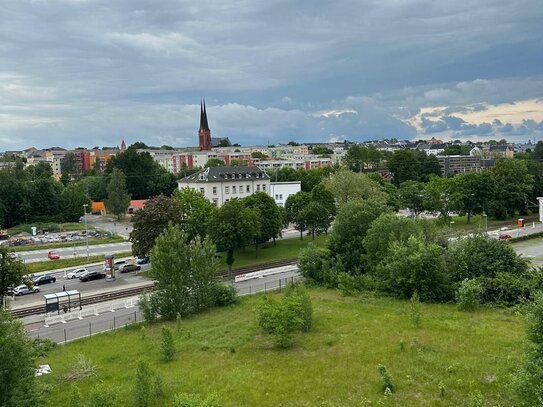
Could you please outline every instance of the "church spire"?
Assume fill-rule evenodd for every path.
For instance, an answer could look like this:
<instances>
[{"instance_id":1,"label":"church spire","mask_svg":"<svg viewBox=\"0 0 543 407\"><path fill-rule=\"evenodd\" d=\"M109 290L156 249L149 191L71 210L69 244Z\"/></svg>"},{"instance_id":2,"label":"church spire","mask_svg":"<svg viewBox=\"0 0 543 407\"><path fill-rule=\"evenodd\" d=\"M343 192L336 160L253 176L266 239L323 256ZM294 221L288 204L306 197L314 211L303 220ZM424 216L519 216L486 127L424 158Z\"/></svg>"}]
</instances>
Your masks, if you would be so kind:
<instances>
[{"instance_id":1,"label":"church spire","mask_svg":"<svg viewBox=\"0 0 543 407\"><path fill-rule=\"evenodd\" d=\"M199 149L204 151L212 149L211 134L208 123L207 114L206 110L205 99L201 99L200 120L200 126L198 134L199 136Z\"/></svg>"},{"instance_id":2,"label":"church spire","mask_svg":"<svg viewBox=\"0 0 543 407\"><path fill-rule=\"evenodd\" d=\"M200 130L210 131L209 130L205 103L205 99L203 99L203 102L201 99L201 106L200 125Z\"/></svg>"}]
</instances>

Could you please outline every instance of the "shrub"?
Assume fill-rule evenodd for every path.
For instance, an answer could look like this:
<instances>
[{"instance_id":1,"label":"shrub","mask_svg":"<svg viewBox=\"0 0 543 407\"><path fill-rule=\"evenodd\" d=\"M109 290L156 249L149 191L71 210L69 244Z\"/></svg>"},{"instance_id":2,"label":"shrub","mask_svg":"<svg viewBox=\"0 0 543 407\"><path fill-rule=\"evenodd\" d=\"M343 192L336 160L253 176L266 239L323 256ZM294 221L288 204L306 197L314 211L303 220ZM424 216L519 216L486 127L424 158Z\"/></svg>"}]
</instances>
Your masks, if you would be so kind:
<instances>
[{"instance_id":1,"label":"shrub","mask_svg":"<svg viewBox=\"0 0 543 407\"><path fill-rule=\"evenodd\" d=\"M378 371L381 377L383 383L382 387L382 391L386 393L387 389L391 392L395 392L395 386L392 378L386 367L386 366L380 364L378 367Z\"/></svg>"},{"instance_id":2,"label":"shrub","mask_svg":"<svg viewBox=\"0 0 543 407\"><path fill-rule=\"evenodd\" d=\"M355 277L345 272L340 272L342 273L338 273L338 281L337 288L341 295L346 296L350 296L354 295L357 291L356 286Z\"/></svg>"},{"instance_id":3,"label":"shrub","mask_svg":"<svg viewBox=\"0 0 543 407\"><path fill-rule=\"evenodd\" d=\"M522 276L517 276L507 272L497 272L494 278L486 277L482 277L478 279L482 286L481 299L483 303L491 303L508 306L514 305L522 301L531 297L532 284L530 280Z\"/></svg>"},{"instance_id":4,"label":"shrub","mask_svg":"<svg viewBox=\"0 0 543 407\"><path fill-rule=\"evenodd\" d=\"M117 392L112 388L102 384L94 386L88 394L86 398L86 403L83 405L86 407L93 407L97 406L104 407L112 407L116 406L116 402Z\"/></svg>"},{"instance_id":5,"label":"shrub","mask_svg":"<svg viewBox=\"0 0 543 407\"><path fill-rule=\"evenodd\" d=\"M170 329L166 327L162 327L162 354L164 361L168 362L174 360L175 350L175 346L173 337L172 333Z\"/></svg>"},{"instance_id":6,"label":"shrub","mask_svg":"<svg viewBox=\"0 0 543 407\"><path fill-rule=\"evenodd\" d=\"M421 306L419 297L417 291L415 291L412 296L410 302L410 314L412 323L414 327L419 328L421 324Z\"/></svg>"},{"instance_id":7,"label":"shrub","mask_svg":"<svg viewBox=\"0 0 543 407\"><path fill-rule=\"evenodd\" d=\"M37 338L32 341L32 346L33 354L37 357L45 357L51 350L57 346L56 342L55 342L50 339L43 339Z\"/></svg>"},{"instance_id":8,"label":"shrub","mask_svg":"<svg viewBox=\"0 0 543 407\"><path fill-rule=\"evenodd\" d=\"M234 286L230 285L226 285L218 282L214 286L213 292L214 304L216 306L224 306L228 305L233 304L237 301L237 292Z\"/></svg>"},{"instance_id":9,"label":"shrub","mask_svg":"<svg viewBox=\"0 0 543 407\"><path fill-rule=\"evenodd\" d=\"M259 305L257 310L258 314L258 322L263 332L274 336L276 344L280 347L286 348L292 345L292 335L297 331L308 332L312 326L312 308L311 301L309 296L302 286L298 285L296 286L288 286L282 299L279 302L270 296L265 296Z\"/></svg>"},{"instance_id":10,"label":"shrub","mask_svg":"<svg viewBox=\"0 0 543 407\"><path fill-rule=\"evenodd\" d=\"M482 289L482 286L480 282L474 279L464 279L459 285L456 294L456 299L458 306L461 310L471 311L475 309L480 305Z\"/></svg>"},{"instance_id":11,"label":"shrub","mask_svg":"<svg viewBox=\"0 0 543 407\"><path fill-rule=\"evenodd\" d=\"M158 310L155 303L154 299L147 293L143 293L139 298L138 304L143 313L145 321L149 323L153 323L156 322L158 315Z\"/></svg>"},{"instance_id":12,"label":"shrub","mask_svg":"<svg viewBox=\"0 0 543 407\"><path fill-rule=\"evenodd\" d=\"M144 361L139 361L136 372L133 394L134 398L134 403L136 407L145 407L149 406L150 402L151 391L151 381L153 373L150 368L148 363Z\"/></svg>"},{"instance_id":13,"label":"shrub","mask_svg":"<svg viewBox=\"0 0 543 407\"><path fill-rule=\"evenodd\" d=\"M298 257L298 266L303 277L308 280L320 284L326 284L328 279L328 274L330 270L328 257L330 256L326 249L320 248L312 243L310 243L307 247L301 250Z\"/></svg>"},{"instance_id":14,"label":"shrub","mask_svg":"<svg viewBox=\"0 0 543 407\"><path fill-rule=\"evenodd\" d=\"M161 375L160 374L156 374L154 384L154 390L155 398L159 400L163 398L165 394L164 390L163 379Z\"/></svg>"}]
</instances>

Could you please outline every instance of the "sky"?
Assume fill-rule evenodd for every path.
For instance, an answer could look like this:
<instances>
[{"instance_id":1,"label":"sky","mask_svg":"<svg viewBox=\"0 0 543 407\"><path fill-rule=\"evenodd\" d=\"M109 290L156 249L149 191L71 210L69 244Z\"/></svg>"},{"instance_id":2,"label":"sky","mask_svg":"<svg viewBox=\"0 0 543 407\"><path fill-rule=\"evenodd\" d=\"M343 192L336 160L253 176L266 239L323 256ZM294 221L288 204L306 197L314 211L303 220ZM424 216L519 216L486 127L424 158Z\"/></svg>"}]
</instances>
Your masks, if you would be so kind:
<instances>
[{"instance_id":1,"label":"sky","mask_svg":"<svg viewBox=\"0 0 543 407\"><path fill-rule=\"evenodd\" d=\"M3 0L0 9L0 151L27 148L117 146L124 140L128 145L140 140L148 145L196 146L201 98L205 98L210 128L214 137L225 137L244 146L296 142L357 141L386 139L497 140L504 138L511 142L543 141L543 3L539 0L357 0L216 0L212 1L134 0Z\"/></svg>"}]
</instances>

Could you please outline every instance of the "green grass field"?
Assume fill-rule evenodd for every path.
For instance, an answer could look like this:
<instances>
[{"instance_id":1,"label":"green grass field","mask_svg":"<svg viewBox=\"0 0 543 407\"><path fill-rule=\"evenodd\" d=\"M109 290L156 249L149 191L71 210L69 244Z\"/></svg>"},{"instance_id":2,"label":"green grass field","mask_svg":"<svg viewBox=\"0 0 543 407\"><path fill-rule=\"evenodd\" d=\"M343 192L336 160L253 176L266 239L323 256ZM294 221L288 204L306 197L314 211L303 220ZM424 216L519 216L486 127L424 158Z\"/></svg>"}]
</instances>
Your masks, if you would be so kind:
<instances>
[{"instance_id":1,"label":"green grass field","mask_svg":"<svg viewBox=\"0 0 543 407\"><path fill-rule=\"evenodd\" d=\"M471 392L481 391L488 406L512 406L513 402L506 386L509 374L518 364L521 357L524 328L522 318L502 310L481 310L473 313L459 312L454 305L422 305L422 324L418 329L412 326L408 302L376 297L361 298L342 297L334 291L316 288L310 289L314 310L314 329L309 333L297 335L293 349L277 350L268 337L261 335L257 326L255 308L261 296L243 298L239 304L211 311L183 320L178 331L175 322L146 326L143 340L140 329L122 329L58 347L39 362L50 364L53 373L38 379L51 386L47 406L67 405L72 384L76 384L84 395L95 385L113 386L117 395L117 406L133 406L132 396L137 360L145 360L163 377L165 398L154 402L153 406L171 405L174 393L183 392L204 395L215 392L220 407L256 406L261 407L346 406L470 406ZM96 377L69 381L63 377L74 367L79 354L88 357L96 367ZM161 328L165 324L175 332L177 353L174 362L166 363L161 360ZM391 397L384 399L377 367L384 364L392 376L397 389Z\"/></svg>"},{"instance_id":2,"label":"green grass field","mask_svg":"<svg viewBox=\"0 0 543 407\"><path fill-rule=\"evenodd\" d=\"M290 258L296 258L300 250L312 242L319 246L324 245L328 236L326 235L316 236L314 242L310 236L304 236L303 240L296 238L291 239L277 240L275 247L272 241L262 245L258 248L258 257L256 257L256 250L254 246L249 246L235 251L233 268L269 262L271 261ZM219 270L227 270L226 257L226 252L218 252L219 260Z\"/></svg>"},{"instance_id":3,"label":"green grass field","mask_svg":"<svg viewBox=\"0 0 543 407\"><path fill-rule=\"evenodd\" d=\"M69 258L62 258L58 260L47 260L36 262L26 264L29 273L33 273L65 268L70 267L75 267L88 264L97 262L104 261L104 255L93 255L95 256L90 256L88 261L86 255L85 257ZM132 256L132 252L122 252L120 253L116 253L114 257L118 258L128 257Z\"/></svg>"},{"instance_id":4,"label":"green grass field","mask_svg":"<svg viewBox=\"0 0 543 407\"><path fill-rule=\"evenodd\" d=\"M30 224L21 224L14 227L8 230L9 235L12 236L22 232L31 233L31 227L34 226L38 228L38 230L48 229L50 233L76 231L85 230L85 226L84 223L72 222L65 223L43 222L37 222ZM87 229L92 230L95 228L89 225Z\"/></svg>"}]
</instances>

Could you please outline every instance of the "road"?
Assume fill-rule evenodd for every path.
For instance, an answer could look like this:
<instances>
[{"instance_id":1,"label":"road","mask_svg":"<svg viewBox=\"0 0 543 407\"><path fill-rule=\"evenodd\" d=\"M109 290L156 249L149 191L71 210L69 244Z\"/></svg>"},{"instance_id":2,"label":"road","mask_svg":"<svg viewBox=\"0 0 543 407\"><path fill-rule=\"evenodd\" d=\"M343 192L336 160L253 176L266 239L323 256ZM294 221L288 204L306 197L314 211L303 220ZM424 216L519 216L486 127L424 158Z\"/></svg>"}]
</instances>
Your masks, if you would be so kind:
<instances>
[{"instance_id":1,"label":"road","mask_svg":"<svg viewBox=\"0 0 543 407\"><path fill-rule=\"evenodd\" d=\"M108 281L105 279L83 282L78 279L67 279L64 272L49 273L57 278L56 282L39 286L40 292L16 297L11 304L11 309L19 308L23 306L35 305L43 305L45 302L42 295L63 292L63 284L66 290L78 290L81 294L85 293L96 292L105 289L109 290L112 288L119 289L130 286L135 283L143 282L148 280L140 275L136 275L135 272L125 273L119 273L118 270L115 274L116 278L115 281ZM102 269L102 265L95 265L86 267L89 271ZM142 271L149 269L150 265L142 265Z\"/></svg>"},{"instance_id":2,"label":"road","mask_svg":"<svg viewBox=\"0 0 543 407\"><path fill-rule=\"evenodd\" d=\"M79 258L87 256L87 250L86 246L76 246L74 247L57 248L53 249L47 248L38 250L17 252L16 254L22 258L25 263L31 263L41 261L55 261L53 260L49 260L47 256L49 251L53 250L58 253L61 259L72 258ZM120 243L101 244L88 246L90 256L112 254L131 251L132 246L131 242L118 242Z\"/></svg>"}]
</instances>

